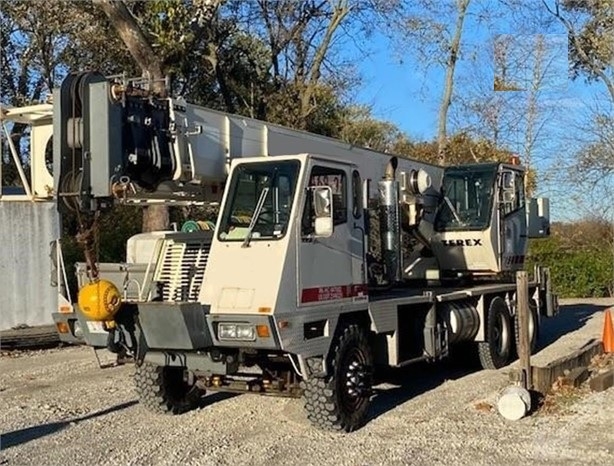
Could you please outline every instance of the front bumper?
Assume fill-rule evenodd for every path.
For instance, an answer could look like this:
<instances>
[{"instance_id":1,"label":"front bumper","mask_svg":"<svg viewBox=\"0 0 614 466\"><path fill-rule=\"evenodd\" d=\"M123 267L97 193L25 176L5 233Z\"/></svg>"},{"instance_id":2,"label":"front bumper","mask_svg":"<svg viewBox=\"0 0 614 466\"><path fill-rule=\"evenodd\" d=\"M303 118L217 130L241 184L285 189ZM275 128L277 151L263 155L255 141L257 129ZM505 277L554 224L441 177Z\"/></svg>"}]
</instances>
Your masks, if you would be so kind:
<instances>
[{"instance_id":1,"label":"front bumper","mask_svg":"<svg viewBox=\"0 0 614 466\"><path fill-rule=\"evenodd\" d=\"M148 348L158 350L181 351L194 351L214 347L268 349L272 350L281 349L280 342L275 326L273 317L266 315L238 315L208 314L209 307L198 303L184 302L171 303L165 302L148 302L138 304L139 325ZM218 327L220 323L237 323L256 326L268 326L268 338L257 334L252 341L238 340L219 340L218 335Z\"/></svg>"}]
</instances>

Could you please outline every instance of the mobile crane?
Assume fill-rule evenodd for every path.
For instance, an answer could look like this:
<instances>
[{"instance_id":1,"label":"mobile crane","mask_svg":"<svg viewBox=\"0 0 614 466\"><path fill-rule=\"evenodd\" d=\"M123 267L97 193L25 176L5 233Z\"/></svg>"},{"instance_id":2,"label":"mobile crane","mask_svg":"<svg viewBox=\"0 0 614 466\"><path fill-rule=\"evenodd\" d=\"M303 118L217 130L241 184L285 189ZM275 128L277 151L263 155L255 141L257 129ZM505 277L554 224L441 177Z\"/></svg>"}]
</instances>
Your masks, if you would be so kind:
<instances>
[{"instance_id":1,"label":"mobile crane","mask_svg":"<svg viewBox=\"0 0 614 466\"><path fill-rule=\"evenodd\" d=\"M192 105L179 98L159 98L136 83L109 79L97 73L70 74L54 94L54 163L59 209L71 207L86 215L122 202L218 202L220 209L214 231L146 233L128 242L138 267L138 293L126 293L127 286L97 276L81 287L74 320L90 345L100 335L112 342L111 349L135 356L135 382L142 404L157 412L180 413L195 407L206 390L223 390L303 397L308 418L320 428L350 432L364 424L377 366L401 367L418 361L437 361L447 356L461 342L473 344L484 368L498 369L513 361L517 302L514 272L523 268L528 239L549 235L548 199L526 199L524 191L524 169L516 163L489 163L442 167L352 146L333 139ZM529 284L531 344L535 347L541 318L558 312L547 268L536 267Z\"/></svg>"}]
</instances>

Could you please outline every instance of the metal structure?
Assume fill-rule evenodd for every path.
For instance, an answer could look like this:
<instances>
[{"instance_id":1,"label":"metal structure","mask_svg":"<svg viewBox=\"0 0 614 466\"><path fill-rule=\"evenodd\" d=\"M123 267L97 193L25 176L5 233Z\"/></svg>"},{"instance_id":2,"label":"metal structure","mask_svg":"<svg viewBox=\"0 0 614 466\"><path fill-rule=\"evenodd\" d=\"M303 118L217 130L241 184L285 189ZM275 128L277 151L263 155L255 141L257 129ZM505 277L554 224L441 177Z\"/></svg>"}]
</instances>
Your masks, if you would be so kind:
<instances>
[{"instance_id":1,"label":"metal structure","mask_svg":"<svg viewBox=\"0 0 614 466\"><path fill-rule=\"evenodd\" d=\"M53 132L51 103L17 108L1 106L0 114L4 163L13 164L16 170L16 182L6 186L0 163L0 240L3 251L0 258L0 287L6 292L0 319L0 331L21 326L39 326L53 323L50 313L57 308L57 293L50 282L50 271L54 261L49 252L49 246L59 235L59 216L53 201L53 178L50 171L52 156L50 140ZM37 289L36 293L23 293L24 288L30 290Z\"/></svg>"},{"instance_id":2,"label":"metal structure","mask_svg":"<svg viewBox=\"0 0 614 466\"><path fill-rule=\"evenodd\" d=\"M2 135L11 158L17 169L21 186L16 187L0 185L0 200L19 201L47 201L53 199L53 178L49 168L51 160L50 140L53 133L52 116L54 107L50 104L39 104L25 107L9 108L2 106L0 110L2 123ZM29 129L29 169L24 166L20 149L14 145L12 130L15 124Z\"/></svg>"},{"instance_id":3,"label":"metal structure","mask_svg":"<svg viewBox=\"0 0 614 466\"><path fill-rule=\"evenodd\" d=\"M55 315L56 321L69 330L66 336L133 356L137 366L135 381L142 402L154 410L177 413L194 406L206 388L304 397L309 419L320 427L350 432L364 423L375 368L381 365L399 367L418 361L436 361L447 356L457 343L473 343L484 367L500 368L514 359L516 296L515 271L522 268L529 237L548 236L547 200L525 200L523 167L513 164L497 163L442 167L351 146L332 139L190 105L179 99L160 98L133 84L108 80L96 74L71 75L54 94L54 151L58 198L69 200L59 204L86 214L124 202L187 202L220 203L220 212L214 231L166 232L138 237L130 244L137 267L127 265L120 279L102 275L81 290L76 313ZM557 309L547 270L537 267L528 285L533 333L536 340L541 315L553 315ZM132 282L138 293L127 292Z\"/></svg>"}]
</instances>

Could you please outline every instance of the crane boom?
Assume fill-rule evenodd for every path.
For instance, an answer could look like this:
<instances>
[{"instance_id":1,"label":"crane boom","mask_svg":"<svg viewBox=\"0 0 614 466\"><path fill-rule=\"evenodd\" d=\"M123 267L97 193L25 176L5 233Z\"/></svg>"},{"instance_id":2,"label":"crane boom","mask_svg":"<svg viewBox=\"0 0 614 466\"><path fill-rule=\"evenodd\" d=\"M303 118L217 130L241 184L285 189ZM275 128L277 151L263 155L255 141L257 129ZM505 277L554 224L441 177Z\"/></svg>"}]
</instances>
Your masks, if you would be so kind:
<instances>
[{"instance_id":1,"label":"crane boom","mask_svg":"<svg viewBox=\"0 0 614 466\"><path fill-rule=\"evenodd\" d=\"M339 140L250 118L217 111L189 103L182 98L159 98L133 83L116 81L95 73L70 74L54 94L54 157L60 169L55 172L58 197L71 199L82 211L92 211L108 206L113 199L136 202L188 203L219 202L232 160L251 156L275 156L302 153L316 153L355 162L375 175L381 173L392 155L345 143ZM399 162L409 170L424 170L436 184L442 179L443 167L407 159Z\"/></svg>"}]
</instances>

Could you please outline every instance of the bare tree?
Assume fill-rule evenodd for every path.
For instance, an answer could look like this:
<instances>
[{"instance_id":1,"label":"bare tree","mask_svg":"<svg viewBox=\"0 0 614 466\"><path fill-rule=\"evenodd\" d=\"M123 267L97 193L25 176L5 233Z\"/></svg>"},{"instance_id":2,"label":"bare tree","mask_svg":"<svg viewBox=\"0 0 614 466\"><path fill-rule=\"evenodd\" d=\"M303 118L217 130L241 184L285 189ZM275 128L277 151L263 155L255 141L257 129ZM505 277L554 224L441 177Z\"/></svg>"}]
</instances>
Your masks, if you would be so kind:
<instances>
[{"instance_id":1,"label":"bare tree","mask_svg":"<svg viewBox=\"0 0 614 466\"><path fill-rule=\"evenodd\" d=\"M531 37L532 46L528 48L530 52L527 62L531 64L524 89L525 96L524 115L524 134L521 154L523 163L530 173L534 168L534 158L539 149L547 151L551 149L547 141L552 137L552 127L548 125L554 113L553 105L545 101L544 95L549 88L556 87L557 81L563 76L557 76L557 67L553 65L556 55L551 52L557 48L547 41L543 35L539 34ZM528 190L529 186L530 177L525 177L525 183Z\"/></svg>"},{"instance_id":2,"label":"bare tree","mask_svg":"<svg viewBox=\"0 0 614 466\"><path fill-rule=\"evenodd\" d=\"M277 114L283 114L286 124L303 129L309 129L309 120L319 105L318 95L324 81L331 83L342 80L346 67L338 61L332 62L331 56L340 35L344 33L342 28L364 11L373 7L369 1L335 0L324 1L316 0L308 0L301 2L290 0L258 0L242 6L246 11L242 16L236 12L237 18L242 18L244 30L266 44L270 79L258 82L260 102L255 117L276 120Z\"/></svg>"},{"instance_id":3,"label":"bare tree","mask_svg":"<svg viewBox=\"0 0 614 466\"><path fill-rule=\"evenodd\" d=\"M407 10L398 32L398 36L406 53L413 55L416 60L426 71L432 66L437 66L442 68L444 72L443 88L439 105L437 128L438 161L443 165L446 161L446 149L448 134L448 114L454 98L454 85L457 66L461 56L462 40L471 0L457 0L446 2L442 2L431 0L419 0L407 4Z\"/></svg>"},{"instance_id":4,"label":"bare tree","mask_svg":"<svg viewBox=\"0 0 614 466\"><path fill-rule=\"evenodd\" d=\"M611 0L594 0L581 2L573 0L541 0L546 10L562 25L567 34L570 53L570 74L573 79L584 77L589 82L598 82L604 85L606 97L598 98L596 104L588 108L588 114L581 123L576 123L573 138L568 138L569 146L575 148L574 156L568 164L574 185L578 205L587 206L594 216L597 212L604 218L612 218L613 213L610 199L614 194L614 119L613 115L614 99L614 9Z\"/></svg>"},{"instance_id":5,"label":"bare tree","mask_svg":"<svg viewBox=\"0 0 614 466\"><path fill-rule=\"evenodd\" d=\"M458 78L462 90L457 97L458 103L451 117L454 129L468 132L476 137L485 137L498 147L507 149L518 155L530 174L526 179L528 192L533 191L537 184L537 169L542 177L548 164L553 162L554 154L560 153L561 128L566 125L567 112L561 112L561 105L566 105L565 95L567 90L566 55L566 43L562 35L538 34L502 34L494 37L488 47L484 47L465 75Z\"/></svg>"},{"instance_id":6,"label":"bare tree","mask_svg":"<svg viewBox=\"0 0 614 466\"><path fill-rule=\"evenodd\" d=\"M443 96L440 106L438 120L438 130L437 135L439 163L444 164L446 159L447 127L448 113L452 98L454 83L454 76L457 62L460 50L461 40L466 13L471 0L457 0L457 16L454 30L454 34L449 46L449 53L447 57Z\"/></svg>"},{"instance_id":7,"label":"bare tree","mask_svg":"<svg viewBox=\"0 0 614 466\"><path fill-rule=\"evenodd\" d=\"M1 77L2 103L6 105L17 106L31 105L45 101L57 80L58 68L69 45L68 37L75 33L84 23L84 17L77 14L74 18L74 23L65 28L61 27L65 17L76 11L68 2L52 2L33 9L30 2L14 0L3 2L0 15L2 48L0 53L3 70ZM18 151L26 145L21 143L29 138L29 125L14 122L11 126L10 137ZM21 180L17 177L17 170L10 157L2 157L2 177L5 184L21 184ZM29 164L29 154L27 150L21 157L22 164Z\"/></svg>"}]
</instances>

